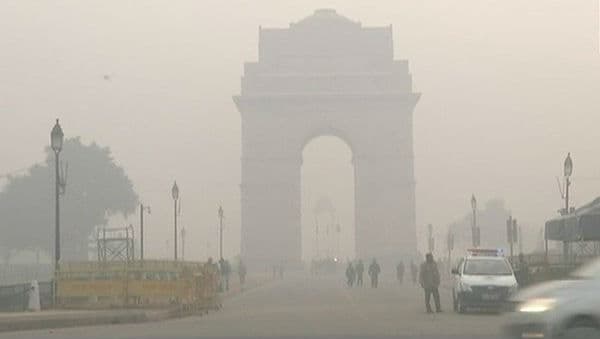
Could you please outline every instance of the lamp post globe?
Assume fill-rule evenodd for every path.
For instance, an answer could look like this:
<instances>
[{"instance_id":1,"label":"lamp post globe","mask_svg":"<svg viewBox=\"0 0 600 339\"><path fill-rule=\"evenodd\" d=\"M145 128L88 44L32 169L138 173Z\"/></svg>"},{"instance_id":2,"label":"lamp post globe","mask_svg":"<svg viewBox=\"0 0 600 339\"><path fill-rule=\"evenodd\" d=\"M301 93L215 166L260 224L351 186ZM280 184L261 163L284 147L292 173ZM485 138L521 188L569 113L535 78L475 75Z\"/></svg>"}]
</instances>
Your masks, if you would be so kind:
<instances>
[{"instance_id":1,"label":"lamp post globe","mask_svg":"<svg viewBox=\"0 0 600 339\"><path fill-rule=\"evenodd\" d=\"M63 146L64 136L62 129L59 123L59 119L56 119L56 122L54 126L51 131L51 147L55 153L59 153L62 149Z\"/></svg>"},{"instance_id":2,"label":"lamp post globe","mask_svg":"<svg viewBox=\"0 0 600 339\"><path fill-rule=\"evenodd\" d=\"M569 177L572 175L573 169L573 164L572 159L569 152L566 158L565 157L564 166L564 175L565 177Z\"/></svg>"},{"instance_id":3,"label":"lamp post globe","mask_svg":"<svg viewBox=\"0 0 600 339\"><path fill-rule=\"evenodd\" d=\"M179 189L177 184L176 181L175 181L172 187L172 196L174 200L178 200L179 194Z\"/></svg>"}]
</instances>

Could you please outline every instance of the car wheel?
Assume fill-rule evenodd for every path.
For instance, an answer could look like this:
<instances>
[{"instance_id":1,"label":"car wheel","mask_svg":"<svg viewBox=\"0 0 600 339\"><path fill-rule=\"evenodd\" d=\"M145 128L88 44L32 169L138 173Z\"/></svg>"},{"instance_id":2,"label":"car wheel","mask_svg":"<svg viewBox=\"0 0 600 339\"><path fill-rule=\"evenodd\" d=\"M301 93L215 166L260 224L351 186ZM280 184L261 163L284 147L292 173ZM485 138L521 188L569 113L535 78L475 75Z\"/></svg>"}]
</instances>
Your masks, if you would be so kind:
<instances>
[{"instance_id":1,"label":"car wheel","mask_svg":"<svg viewBox=\"0 0 600 339\"><path fill-rule=\"evenodd\" d=\"M599 325L593 318L587 317L579 317L570 322L567 327L564 334L565 338L573 339L596 338L600 336L600 329Z\"/></svg>"}]
</instances>

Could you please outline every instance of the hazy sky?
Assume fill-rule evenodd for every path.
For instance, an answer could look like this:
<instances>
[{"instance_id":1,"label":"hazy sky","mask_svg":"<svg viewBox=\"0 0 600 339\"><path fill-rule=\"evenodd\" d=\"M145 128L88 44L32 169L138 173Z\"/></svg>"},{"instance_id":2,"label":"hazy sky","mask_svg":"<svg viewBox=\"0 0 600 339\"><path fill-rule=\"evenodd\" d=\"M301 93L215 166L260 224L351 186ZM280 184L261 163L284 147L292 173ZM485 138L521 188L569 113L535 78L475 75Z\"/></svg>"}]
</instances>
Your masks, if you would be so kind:
<instances>
[{"instance_id":1,"label":"hazy sky","mask_svg":"<svg viewBox=\"0 0 600 339\"><path fill-rule=\"evenodd\" d=\"M467 210L472 192L482 201L501 196L523 224L538 229L561 205L555 177L561 174L562 162L568 150L574 157L573 202L580 205L600 194L600 162L597 139L600 120L600 54L598 50L598 0L490 0L290 1L275 0L233 1L46 1L4 0L0 2L0 138L0 176L41 161L54 119L60 116L65 134L111 147L118 163L124 166L142 200L152 207L153 214L148 218L147 245L154 256L166 255L165 238L171 234L170 186L175 178L180 185L182 201L182 222L188 230L187 254L192 258L206 255L206 243L216 253L216 212L218 203L223 203L227 219L228 254L239 252L240 117L230 97L239 92L243 62L257 60L258 27L284 27L311 14L315 9L327 7L368 26L393 25L396 58L409 60L416 91L423 93L414 118L418 226L428 223L443 226ZM331 182L332 170L312 170L305 180L331 194L343 220L350 220L352 203L347 189ZM325 140L320 147L312 147L307 157L326 158L347 168L347 148ZM339 178L351 186L351 169Z\"/></svg>"}]
</instances>

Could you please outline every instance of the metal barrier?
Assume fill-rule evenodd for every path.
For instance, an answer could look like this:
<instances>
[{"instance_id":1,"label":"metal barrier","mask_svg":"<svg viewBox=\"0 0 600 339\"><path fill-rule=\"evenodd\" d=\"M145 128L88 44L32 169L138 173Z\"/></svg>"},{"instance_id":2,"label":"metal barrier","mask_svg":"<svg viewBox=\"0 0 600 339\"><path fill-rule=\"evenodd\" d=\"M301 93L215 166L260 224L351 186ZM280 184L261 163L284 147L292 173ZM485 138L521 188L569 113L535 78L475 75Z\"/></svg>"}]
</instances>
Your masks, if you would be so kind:
<instances>
[{"instance_id":1,"label":"metal barrier","mask_svg":"<svg viewBox=\"0 0 600 339\"><path fill-rule=\"evenodd\" d=\"M521 256L514 256L509 259L514 269L518 281L521 286L525 286L545 281L563 279L567 277L571 272L587 262L598 258L598 256L586 255L573 256L570 261L565 261L563 254L550 254L547 256L543 253L534 253Z\"/></svg>"},{"instance_id":2,"label":"metal barrier","mask_svg":"<svg viewBox=\"0 0 600 339\"><path fill-rule=\"evenodd\" d=\"M203 309L208 309L221 307L217 292L219 281L218 269L215 264L193 262L167 261L137 261L133 262L82 262L61 264L60 269L57 273L57 302L59 306L66 307L104 308L109 307L154 307L179 305L186 308Z\"/></svg>"},{"instance_id":3,"label":"metal barrier","mask_svg":"<svg viewBox=\"0 0 600 339\"><path fill-rule=\"evenodd\" d=\"M600 257L593 255L578 255L570 257L566 263L563 254L558 254L552 253L547 256L543 253L533 253L521 256L526 265L531 266L577 266ZM519 264L520 260L519 256L516 255L511 258L511 262Z\"/></svg>"},{"instance_id":4,"label":"metal barrier","mask_svg":"<svg viewBox=\"0 0 600 339\"><path fill-rule=\"evenodd\" d=\"M0 312L22 312L27 310L29 299L29 293L31 289L31 282L26 283L0 286ZM42 309L49 309L52 305L52 282L39 282L40 303Z\"/></svg>"}]
</instances>

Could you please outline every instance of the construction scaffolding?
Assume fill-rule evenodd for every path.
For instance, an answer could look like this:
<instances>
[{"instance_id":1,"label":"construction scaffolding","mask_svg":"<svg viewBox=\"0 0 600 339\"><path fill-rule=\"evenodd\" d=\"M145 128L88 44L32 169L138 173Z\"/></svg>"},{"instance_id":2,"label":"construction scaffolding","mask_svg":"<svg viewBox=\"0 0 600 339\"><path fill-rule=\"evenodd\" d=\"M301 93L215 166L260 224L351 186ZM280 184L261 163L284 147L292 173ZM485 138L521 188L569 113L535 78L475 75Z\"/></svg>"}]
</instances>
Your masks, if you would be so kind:
<instances>
[{"instance_id":1,"label":"construction scaffolding","mask_svg":"<svg viewBox=\"0 0 600 339\"><path fill-rule=\"evenodd\" d=\"M134 230L132 225L122 228L103 228L98 230L97 236L97 240L98 262L112 262L119 261L130 262L135 260L134 243L135 243Z\"/></svg>"}]
</instances>

